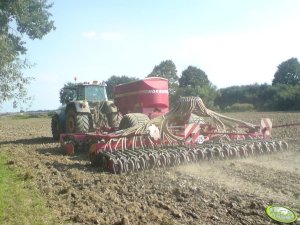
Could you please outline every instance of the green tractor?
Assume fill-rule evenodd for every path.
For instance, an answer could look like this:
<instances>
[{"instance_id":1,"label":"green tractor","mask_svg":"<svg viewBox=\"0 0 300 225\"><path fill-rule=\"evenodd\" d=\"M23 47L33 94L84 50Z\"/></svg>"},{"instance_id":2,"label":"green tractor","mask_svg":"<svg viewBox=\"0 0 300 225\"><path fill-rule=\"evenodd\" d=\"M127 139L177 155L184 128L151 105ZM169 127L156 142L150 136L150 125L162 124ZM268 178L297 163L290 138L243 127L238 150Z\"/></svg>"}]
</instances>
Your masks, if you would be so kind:
<instances>
[{"instance_id":1,"label":"green tractor","mask_svg":"<svg viewBox=\"0 0 300 225\"><path fill-rule=\"evenodd\" d=\"M106 85L102 83L94 82L91 84L86 82L84 83L77 84L75 88L76 92L76 99L69 102L58 110L52 118L51 124L53 139L58 140L61 133L83 133L92 132L98 129L112 131L118 127L120 119L117 110L117 108L113 102L108 100L106 90Z\"/></svg>"}]
</instances>

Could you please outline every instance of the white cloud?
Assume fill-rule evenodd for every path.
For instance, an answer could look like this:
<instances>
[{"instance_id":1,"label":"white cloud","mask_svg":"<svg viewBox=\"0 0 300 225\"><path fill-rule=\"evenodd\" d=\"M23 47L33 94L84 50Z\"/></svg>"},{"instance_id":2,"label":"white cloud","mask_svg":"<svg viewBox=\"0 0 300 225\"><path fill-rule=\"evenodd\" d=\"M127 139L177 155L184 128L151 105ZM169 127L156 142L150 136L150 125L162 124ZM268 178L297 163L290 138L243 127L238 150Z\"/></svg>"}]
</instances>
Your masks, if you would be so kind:
<instances>
[{"instance_id":1,"label":"white cloud","mask_svg":"<svg viewBox=\"0 0 300 225\"><path fill-rule=\"evenodd\" d=\"M292 57L299 57L300 48L297 43L300 37L299 33L293 31L287 27L282 27L275 30L266 32L248 33L241 33L217 36L198 36L188 37L182 41L177 50L175 56L176 60L185 66L192 65L196 66L204 70L208 75L210 80L219 87L223 87L232 85L249 84L257 82L262 83L266 82L270 84L279 63Z\"/></svg>"},{"instance_id":2,"label":"white cloud","mask_svg":"<svg viewBox=\"0 0 300 225\"><path fill-rule=\"evenodd\" d=\"M93 39L96 38L97 34L95 31L87 31L89 32L84 32L80 35L83 36L85 38L89 39Z\"/></svg>"},{"instance_id":3,"label":"white cloud","mask_svg":"<svg viewBox=\"0 0 300 225\"><path fill-rule=\"evenodd\" d=\"M124 38L125 36L123 34L116 32L104 32L100 34L100 38L104 40L109 40L107 41L115 40L119 40Z\"/></svg>"}]
</instances>

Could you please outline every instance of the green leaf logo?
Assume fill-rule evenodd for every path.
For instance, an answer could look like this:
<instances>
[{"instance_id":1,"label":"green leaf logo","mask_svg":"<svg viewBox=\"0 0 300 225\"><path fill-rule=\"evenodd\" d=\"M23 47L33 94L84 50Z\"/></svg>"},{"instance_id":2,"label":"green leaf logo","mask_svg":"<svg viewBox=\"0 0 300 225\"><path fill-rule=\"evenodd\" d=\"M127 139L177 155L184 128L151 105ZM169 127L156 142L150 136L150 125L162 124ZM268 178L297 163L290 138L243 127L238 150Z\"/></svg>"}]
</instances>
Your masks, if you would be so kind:
<instances>
[{"instance_id":1,"label":"green leaf logo","mask_svg":"<svg viewBox=\"0 0 300 225\"><path fill-rule=\"evenodd\" d=\"M266 207L266 214L272 219L278 222L287 223L291 223L297 220L297 216L296 212L295 212L291 209L287 207L273 205Z\"/></svg>"}]
</instances>

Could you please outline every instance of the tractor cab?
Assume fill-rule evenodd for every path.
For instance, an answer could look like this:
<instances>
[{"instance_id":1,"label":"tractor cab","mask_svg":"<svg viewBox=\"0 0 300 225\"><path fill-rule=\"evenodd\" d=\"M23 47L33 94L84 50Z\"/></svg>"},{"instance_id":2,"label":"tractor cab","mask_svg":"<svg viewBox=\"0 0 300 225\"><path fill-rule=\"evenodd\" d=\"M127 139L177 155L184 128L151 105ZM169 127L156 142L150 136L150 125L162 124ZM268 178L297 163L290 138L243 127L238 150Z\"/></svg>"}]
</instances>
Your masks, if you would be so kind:
<instances>
[{"instance_id":1,"label":"tractor cab","mask_svg":"<svg viewBox=\"0 0 300 225\"><path fill-rule=\"evenodd\" d=\"M108 100L106 90L106 85L100 83L99 85L96 81L91 84L87 82L85 82L81 84L78 84L76 88L76 92L77 100L85 100L89 102L95 102L104 101Z\"/></svg>"},{"instance_id":2,"label":"tractor cab","mask_svg":"<svg viewBox=\"0 0 300 225\"><path fill-rule=\"evenodd\" d=\"M100 127L104 127L108 129L114 129L116 126L117 109L113 102L108 100L106 90L106 84L102 82L94 81L91 83L87 82L76 84L75 88L72 88L73 92L72 98L76 92L76 98L70 101L57 112L52 118L51 124L53 137L54 139L58 139L61 133L86 133Z\"/></svg>"}]
</instances>

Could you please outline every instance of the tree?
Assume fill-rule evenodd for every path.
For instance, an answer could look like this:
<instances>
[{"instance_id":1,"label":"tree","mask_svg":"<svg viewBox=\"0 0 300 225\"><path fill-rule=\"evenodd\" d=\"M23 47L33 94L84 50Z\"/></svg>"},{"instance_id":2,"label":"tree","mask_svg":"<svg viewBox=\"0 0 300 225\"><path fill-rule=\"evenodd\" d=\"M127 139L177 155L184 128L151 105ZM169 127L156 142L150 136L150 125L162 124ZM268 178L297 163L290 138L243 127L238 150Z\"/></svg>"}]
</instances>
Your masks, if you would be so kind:
<instances>
[{"instance_id":1,"label":"tree","mask_svg":"<svg viewBox=\"0 0 300 225\"><path fill-rule=\"evenodd\" d=\"M72 100L76 98L76 84L71 82L66 82L68 83L64 84L63 88L60 89L60 103L65 104Z\"/></svg>"},{"instance_id":2,"label":"tree","mask_svg":"<svg viewBox=\"0 0 300 225\"><path fill-rule=\"evenodd\" d=\"M106 82L107 86L106 88L107 94L109 99L113 99L114 97L113 93L113 89L116 85L120 84L129 83L127 82L137 81L138 79L134 77L129 77L124 75L122 76L118 76L112 75Z\"/></svg>"},{"instance_id":3,"label":"tree","mask_svg":"<svg viewBox=\"0 0 300 225\"><path fill-rule=\"evenodd\" d=\"M25 97L27 96L27 92L26 85L29 84L29 83L32 78L28 77L24 77L21 71L24 68L29 66L26 61L22 62L21 60L15 60L15 61L1 65L0 70L0 106L1 106L3 102L7 101L14 98L15 99L14 103L14 107L16 108L18 103L21 101L25 102L30 100L31 98L29 97Z\"/></svg>"},{"instance_id":4,"label":"tree","mask_svg":"<svg viewBox=\"0 0 300 225\"><path fill-rule=\"evenodd\" d=\"M268 110L286 111L291 110L300 110L300 85L299 85L298 85L276 84L278 85L271 86L270 88L273 94L269 96L270 101L268 103Z\"/></svg>"},{"instance_id":5,"label":"tree","mask_svg":"<svg viewBox=\"0 0 300 225\"><path fill-rule=\"evenodd\" d=\"M233 86L220 89L220 94L215 100L215 104L219 106L220 108L224 110L226 108L231 106L235 104L251 104L256 108L254 109L262 110L268 105L270 100L273 95L272 91L270 89L270 85L266 84L258 84L257 83L249 85Z\"/></svg>"},{"instance_id":6,"label":"tree","mask_svg":"<svg viewBox=\"0 0 300 225\"><path fill-rule=\"evenodd\" d=\"M174 94L176 89L178 85L178 79L176 67L173 61L171 60L164 60L166 61L162 61L159 65L155 65L154 69L152 71L147 77L161 77L165 78L169 80L169 90L171 95Z\"/></svg>"},{"instance_id":7,"label":"tree","mask_svg":"<svg viewBox=\"0 0 300 225\"><path fill-rule=\"evenodd\" d=\"M295 85L279 84L275 85L261 84L254 84L252 85L235 86L224 88L219 90L220 94L215 100L215 104L219 106L222 110L231 109L233 105L238 105L242 106L246 104L252 104L256 110L271 111L278 110L282 111L289 110L300 110L300 85Z\"/></svg>"},{"instance_id":8,"label":"tree","mask_svg":"<svg viewBox=\"0 0 300 225\"><path fill-rule=\"evenodd\" d=\"M188 68L182 72L182 76L179 79L179 86L182 87L186 87L190 86L194 88L197 86L202 87L206 86L207 85L211 85L205 72L198 68L193 66L188 66Z\"/></svg>"},{"instance_id":9,"label":"tree","mask_svg":"<svg viewBox=\"0 0 300 225\"><path fill-rule=\"evenodd\" d=\"M217 91L215 86L212 86L207 85L200 87L201 86L191 87L179 87L176 92L176 93L173 98L171 103L176 102L175 100L178 100L180 96L195 96L200 97L203 101L206 107L211 109L212 108L214 107L214 101L215 99L218 95L218 91Z\"/></svg>"},{"instance_id":10,"label":"tree","mask_svg":"<svg viewBox=\"0 0 300 225\"><path fill-rule=\"evenodd\" d=\"M198 68L193 66L188 66L188 68L182 72L182 75L179 79L179 87L176 92L176 99L180 96L197 96L202 98L205 104L208 108L212 108L214 105L214 101L215 99L218 95L217 89L209 80L205 72Z\"/></svg>"},{"instance_id":11,"label":"tree","mask_svg":"<svg viewBox=\"0 0 300 225\"><path fill-rule=\"evenodd\" d=\"M21 99L26 100L27 91L26 90L26 86L30 81L31 79L23 75L22 70L30 68L30 64L19 56L27 54L24 39L26 34L31 39L41 39L45 35L55 28L52 20L50 20L51 15L48 11L52 6L52 4L48 4L46 0L4 0L0 2L0 50L1 54L0 61L0 105L5 101L12 99Z\"/></svg>"},{"instance_id":12,"label":"tree","mask_svg":"<svg viewBox=\"0 0 300 225\"><path fill-rule=\"evenodd\" d=\"M272 84L274 85L278 84L282 84L293 85L300 84L300 64L297 58L291 58L286 61L283 62L279 65L274 77Z\"/></svg>"}]
</instances>

